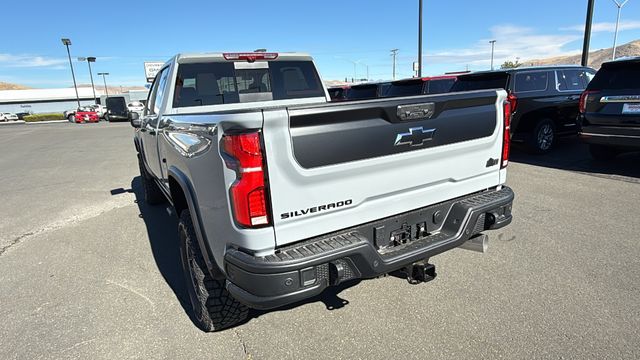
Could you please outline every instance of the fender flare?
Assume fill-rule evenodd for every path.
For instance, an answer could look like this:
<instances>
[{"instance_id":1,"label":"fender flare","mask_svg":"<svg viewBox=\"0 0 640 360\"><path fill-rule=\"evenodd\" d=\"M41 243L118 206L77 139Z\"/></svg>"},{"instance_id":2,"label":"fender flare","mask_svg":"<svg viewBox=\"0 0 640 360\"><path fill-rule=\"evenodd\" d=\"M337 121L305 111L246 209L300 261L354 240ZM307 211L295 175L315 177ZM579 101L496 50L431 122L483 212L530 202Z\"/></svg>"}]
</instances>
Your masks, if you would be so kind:
<instances>
[{"instance_id":1,"label":"fender flare","mask_svg":"<svg viewBox=\"0 0 640 360\"><path fill-rule=\"evenodd\" d=\"M194 226L198 243L209 272L214 278L218 278L223 273L212 255L212 252L208 244L201 217L198 204L193 189L193 187L188 177L180 170L174 166L171 166L168 170L168 177L172 177L178 184L181 188L185 197L189 211L194 222ZM179 217L180 213L175 215Z\"/></svg>"}]
</instances>

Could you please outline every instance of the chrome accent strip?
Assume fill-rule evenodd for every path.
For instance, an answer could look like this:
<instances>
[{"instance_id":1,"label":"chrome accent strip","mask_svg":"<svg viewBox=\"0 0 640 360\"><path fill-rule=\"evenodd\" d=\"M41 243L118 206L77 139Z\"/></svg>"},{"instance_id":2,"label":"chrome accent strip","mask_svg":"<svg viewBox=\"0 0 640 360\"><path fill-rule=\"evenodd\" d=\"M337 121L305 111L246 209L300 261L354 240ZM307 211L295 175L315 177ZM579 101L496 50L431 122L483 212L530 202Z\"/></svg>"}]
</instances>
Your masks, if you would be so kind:
<instances>
[{"instance_id":1,"label":"chrome accent strip","mask_svg":"<svg viewBox=\"0 0 640 360\"><path fill-rule=\"evenodd\" d=\"M630 103L640 102L640 95L620 95L616 96L604 96L600 98L600 102L603 103L621 103L628 102L626 103L632 102Z\"/></svg>"},{"instance_id":2,"label":"chrome accent strip","mask_svg":"<svg viewBox=\"0 0 640 360\"><path fill-rule=\"evenodd\" d=\"M589 133L581 132L580 135L590 136L599 137L618 138L623 138L640 139L640 136L626 135L619 135L603 134Z\"/></svg>"}]
</instances>

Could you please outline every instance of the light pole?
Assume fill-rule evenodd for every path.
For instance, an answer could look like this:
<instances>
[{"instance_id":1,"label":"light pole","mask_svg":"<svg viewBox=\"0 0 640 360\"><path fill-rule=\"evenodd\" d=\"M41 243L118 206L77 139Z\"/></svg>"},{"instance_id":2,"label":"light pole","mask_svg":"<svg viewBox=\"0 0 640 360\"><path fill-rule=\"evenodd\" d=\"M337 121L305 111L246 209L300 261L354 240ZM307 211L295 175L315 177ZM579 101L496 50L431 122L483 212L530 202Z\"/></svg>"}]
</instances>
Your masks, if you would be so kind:
<instances>
[{"instance_id":1,"label":"light pole","mask_svg":"<svg viewBox=\"0 0 640 360\"><path fill-rule=\"evenodd\" d=\"M584 34L582 55L581 60L581 66L587 66L588 64L589 50L591 33L593 13L594 4L594 0L588 0Z\"/></svg>"},{"instance_id":2,"label":"light pole","mask_svg":"<svg viewBox=\"0 0 640 360\"><path fill-rule=\"evenodd\" d=\"M92 88L93 93L94 103L96 103L96 96L94 83L92 75L91 63L96 61L96 58L94 57L79 57L78 60L81 61L87 61L89 69L90 76Z\"/></svg>"},{"instance_id":3,"label":"light pole","mask_svg":"<svg viewBox=\"0 0 640 360\"><path fill-rule=\"evenodd\" d=\"M76 97L77 101L78 107L80 107L80 102L77 87L74 71L73 66L71 59L69 45L71 45L71 43L70 39L66 38L62 38L61 40L62 42L66 47L67 52L73 80Z\"/></svg>"},{"instance_id":4,"label":"light pole","mask_svg":"<svg viewBox=\"0 0 640 360\"><path fill-rule=\"evenodd\" d=\"M617 17L615 30L614 37L613 47L612 56L612 60L615 60L616 50L616 46L617 40L618 30L622 7L629 1L627 0L622 1L624 2L619 3L618 0L612 0L615 4L617 7Z\"/></svg>"},{"instance_id":5,"label":"light pole","mask_svg":"<svg viewBox=\"0 0 640 360\"><path fill-rule=\"evenodd\" d=\"M353 69L354 73L353 74L353 81L355 82L357 78L357 65L361 63L361 60L356 60L356 61L344 58L339 56L335 56L334 58L344 60L352 63L353 65Z\"/></svg>"},{"instance_id":6,"label":"light pole","mask_svg":"<svg viewBox=\"0 0 640 360\"><path fill-rule=\"evenodd\" d=\"M423 0L419 0L419 14L418 47L418 77L421 77L422 73L422 26L423 20L422 22L423 10Z\"/></svg>"},{"instance_id":7,"label":"light pole","mask_svg":"<svg viewBox=\"0 0 640 360\"><path fill-rule=\"evenodd\" d=\"M494 70L494 49L496 41L497 40L490 40L489 42L491 45L491 70Z\"/></svg>"},{"instance_id":8,"label":"light pole","mask_svg":"<svg viewBox=\"0 0 640 360\"><path fill-rule=\"evenodd\" d=\"M106 81L106 77L104 77L110 74L107 72L99 72L98 75L103 77L103 79L105 90L106 97L107 99L109 98L107 85Z\"/></svg>"},{"instance_id":9,"label":"light pole","mask_svg":"<svg viewBox=\"0 0 640 360\"><path fill-rule=\"evenodd\" d=\"M392 74L392 80L395 80L396 70L396 60L397 52L400 50L396 48L391 50L391 56L393 57Z\"/></svg>"}]
</instances>

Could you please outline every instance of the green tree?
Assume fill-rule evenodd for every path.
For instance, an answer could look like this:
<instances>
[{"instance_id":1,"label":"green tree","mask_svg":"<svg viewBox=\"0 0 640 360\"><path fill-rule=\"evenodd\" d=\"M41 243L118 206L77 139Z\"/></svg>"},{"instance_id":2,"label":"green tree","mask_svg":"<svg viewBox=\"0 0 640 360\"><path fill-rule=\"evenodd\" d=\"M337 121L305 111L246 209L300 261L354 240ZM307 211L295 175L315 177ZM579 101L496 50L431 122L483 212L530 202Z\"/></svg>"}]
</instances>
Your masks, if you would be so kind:
<instances>
[{"instance_id":1,"label":"green tree","mask_svg":"<svg viewBox=\"0 0 640 360\"><path fill-rule=\"evenodd\" d=\"M516 68L522 65L522 64L518 62L518 60L514 61L516 62L510 61L506 61L501 65L501 69L505 69Z\"/></svg>"}]
</instances>

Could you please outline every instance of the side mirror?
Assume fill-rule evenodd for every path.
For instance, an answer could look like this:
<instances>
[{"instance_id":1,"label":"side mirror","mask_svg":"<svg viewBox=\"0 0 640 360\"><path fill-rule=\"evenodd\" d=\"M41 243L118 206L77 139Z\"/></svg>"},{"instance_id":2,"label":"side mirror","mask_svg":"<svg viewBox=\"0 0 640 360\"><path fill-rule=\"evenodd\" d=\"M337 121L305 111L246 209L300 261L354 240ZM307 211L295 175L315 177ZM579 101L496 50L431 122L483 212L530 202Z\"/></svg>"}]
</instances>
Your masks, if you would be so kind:
<instances>
[{"instance_id":1,"label":"side mirror","mask_svg":"<svg viewBox=\"0 0 640 360\"><path fill-rule=\"evenodd\" d=\"M141 126L141 121L139 118L139 114L135 112L129 112L128 116L132 127L136 128L140 128Z\"/></svg>"}]
</instances>

